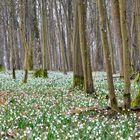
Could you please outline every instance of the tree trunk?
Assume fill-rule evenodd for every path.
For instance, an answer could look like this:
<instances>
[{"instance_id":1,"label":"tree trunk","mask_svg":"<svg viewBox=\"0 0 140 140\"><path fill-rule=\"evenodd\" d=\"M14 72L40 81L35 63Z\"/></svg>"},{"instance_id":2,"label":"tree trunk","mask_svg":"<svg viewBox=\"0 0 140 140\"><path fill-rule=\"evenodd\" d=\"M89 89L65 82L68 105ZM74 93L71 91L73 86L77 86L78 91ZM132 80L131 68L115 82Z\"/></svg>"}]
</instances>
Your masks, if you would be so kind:
<instances>
[{"instance_id":1,"label":"tree trunk","mask_svg":"<svg viewBox=\"0 0 140 140\"><path fill-rule=\"evenodd\" d=\"M113 44L111 31L110 27L110 23L107 17L107 26L108 36L109 46L111 58L111 61L112 71L115 75L116 71L115 70L114 57L114 49Z\"/></svg>"},{"instance_id":2,"label":"tree trunk","mask_svg":"<svg viewBox=\"0 0 140 140\"><path fill-rule=\"evenodd\" d=\"M28 49L29 45L28 47L29 36L28 32L27 27L29 21L27 20L29 20L27 16L26 18L28 10L28 9L27 5L28 7L28 1L26 0L25 4L24 2L23 4L23 0L20 0L20 7L21 5L20 14L20 26L21 42L22 46L24 49L24 62L23 66L24 70L24 74L23 83L27 83L28 75L28 51L29 47ZM27 18L26 20L24 19ZM25 24L24 22L25 20ZM28 42L27 40L28 38Z\"/></svg>"},{"instance_id":3,"label":"tree trunk","mask_svg":"<svg viewBox=\"0 0 140 140\"><path fill-rule=\"evenodd\" d=\"M92 76L92 72L90 58L89 48L87 47L86 32L86 0L78 0L78 12L79 24L78 22L79 26L79 30L80 44L81 53L82 57L82 61L84 76L84 86L85 90L87 93L92 94L94 92L93 81Z\"/></svg>"},{"instance_id":4,"label":"tree trunk","mask_svg":"<svg viewBox=\"0 0 140 140\"><path fill-rule=\"evenodd\" d=\"M123 50L122 37L121 32L120 17L119 4L119 0L111 0L111 6L113 21L114 32L116 43L116 47L118 48L119 52L119 58L120 76L122 77L124 76L123 67Z\"/></svg>"},{"instance_id":5,"label":"tree trunk","mask_svg":"<svg viewBox=\"0 0 140 140\"><path fill-rule=\"evenodd\" d=\"M47 17L46 10L46 1L44 0L42 0L42 63L43 77L47 77L45 75L45 70L47 73L46 66L46 54L47 40L47 20L46 15Z\"/></svg>"},{"instance_id":6,"label":"tree trunk","mask_svg":"<svg viewBox=\"0 0 140 140\"><path fill-rule=\"evenodd\" d=\"M118 111L117 101L116 99L114 87L112 73L111 61L109 47L107 36L107 32L106 17L107 17L106 14L104 2L104 0L98 0L98 5L100 20L100 24L101 28L100 26L101 32L102 44L104 51L106 65L107 79L108 83L109 95L110 103L112 110Z\"/></svg>"},{"instance_id":7,"label":"tree trunk","mask_svg":"<svg viewBox=\"0 0 140 140\"><path fill-rule=\"evenodd\" d=\"M78 9L76 1L73 3L75 3L74 8L74 26L73 41L73 54L74 52L73 57L73 86L74 88L77 87L81 88L81 90L84 86L84 76L83 72L82 61L80 47L79 31L78 16Z\"/></svg>"},{"instance_id":8,"label":"tree trunk","mask_svg":"<svg viewBox=\"0 0 140 140\"><path fill-rule=\"evenodd\" d=\"M129 109L130 107L131 100L130 87L131 86L130 79L130 68L131 70L130 63L130 56L129 52L130 54L129 49L130 49L129 46L129 40L127 28L126 15L126 0L119 0L120 13L121 29L122 36L123 48L123 54L124 58L123 56L124 70L124 80L125 84L124 89L124 105L125 109Z\"/></svg>"},{"instance_id":9,"label":"tree trunk","mask_svg":"<svg viewBox=\"0 0 140 140\"><path fill-rule=\"evenodd\" d=\"M137 41L138 48L139 52L139 66L140 64L140 1L139 0L135 0L134 2L135 6L135 15L136 27ZM140 65L139 68L140 70Z\"/></svg>"}]
</instances>

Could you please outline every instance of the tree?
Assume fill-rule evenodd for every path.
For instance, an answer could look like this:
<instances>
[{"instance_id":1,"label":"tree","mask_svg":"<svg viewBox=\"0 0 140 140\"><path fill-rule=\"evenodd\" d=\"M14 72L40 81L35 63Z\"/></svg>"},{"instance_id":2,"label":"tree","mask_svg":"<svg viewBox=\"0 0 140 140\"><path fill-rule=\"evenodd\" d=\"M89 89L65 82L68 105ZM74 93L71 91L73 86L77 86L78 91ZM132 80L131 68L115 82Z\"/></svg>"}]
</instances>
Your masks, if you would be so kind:
<instances>
[{"instance_id":1,"label":"tree","mask_svg":"<svg viewBox=\"0 0 140 140\"><path fill-rule=\"evenodd\" d=\"M93 82L92 75L91 64L90 59L89 48L87 47L86 32L86 0L78 0L78 14L79 24L78 22L79 26L79 30L80 44L81 53L82 59L82 63L84 75L84 87L86 92L91 94L92 93L94 92Z\"/></svg>"},{"instance_id":2,"label":"tree","mask_svg":"<svg viewBox=\"0 0 140 140\"><path fill-rule=\"evenodd\" d=\"M124 58L123 56L124 70L124 85L125 83L124 90L124 105L125 109L129 109L131 105L131 98L130 89L131 85L130 80L130 68L131 70L130 63L130 54L129 50L130 52L129 45L129 40L127 28L126 15L126 0L119 0L120 15L121 27L122 40L123 44L123 54Z\"/></svg>"},{"instance_id":3,"label":"tree","mask_svg":"<svg viewBox=\"0 0 140 140\"><path fill-rule=\"evenodd\" d=\"M70 0L65 0L67 1L61 1L62 6L64 11L64 14L66 22L66 29L67 43L67 49L68 63L68 70L71 71L72 71L72 67L73 63L72 58L72 40L73 42L72 35L72 26L73 22L72 18L73 14L71 11L72 11L72 2L74 1Z\"/></svg>"},{"instance_id":4,"label":"tree","mask_svg":"<svg viewBox=\"0 0 140 140\"><path fill-rule=\"evenodd\" d=\"M111 3L111 8L112 12L113 24L114 34L116 42L116 45L119 51L119 58L120 72L120 74L121 78L124 74L123 69L123 47L122 38L120 21L120 17L119 4L119 0L112 0L110 1Z\"/></svg>"},{"instance_id":5,"label":"tree","mask_svg":"<svg viewBox=\"0 0 140 140\"><path fill-rule=\"evenodd\" d=\"M3 44L4 48L5 51L4 52L6 67L7 70L10 70L10 58L9 60L10 56L10 52L8 48L9 47L8 36L7 31L8 33L8 8L5 6L4 6L1 14L2 16L3 30L2 28L3 32L2 30L3 35L4 45ZM1 4L6 5L7 1L2 0L1 3Z\"/></svg>"},{"instance_id":6,"label":"tree","mask_svg":"<svg viewBox=\"0 0 140 140\"><path fill-rule=\"evenodd\" d=\"M29 51L29 43L28 45L29 41L29 31L27 27L30 27L27 25L29 25L28 10L28 0L25 1L25 3L23 3L23 0L20 0L20 7L21 5L20 14L20 26L21 42L22 46L24 49L24 67L23 65L24 69L24 76L23 83L27 83L28 75L28 67L29 69L28 61L29 53L28 55Z\"/></svg>"},{"instance_id":7,"label":"tree","mask_svg":"<svg viewBox=\"0 0 140 140\"><path fill-rule=\"evenodd\" d=\"M74 25L73 40L73 87L77 87L82 88L84 87L84 77L82 63L81 55L80 46L79 31L78 15L78 6L77 1L74 1Z\"/></svg>"},{"instance_id":8,"label":"tree","mask_svg":"<svg viewBox=\"0 0 140 140\"><path fill-rule=\"evenodd\" d=\"M47 77L46 62L46 54L47 40L47 20L46 15L47 17L46 12L46 1L44 0L42 0L42 12L41 10L42 14L42 37L41 35L42 39L42 67L43 77Z\"/></svg>"},{"instance_id":9,"label":"tree","mask_svg":"<svg viewBox=\"0 0 140 140\"><path fill-rule=\"evenodd\" d=\"M133 4L134 2L135 14L135 19L134 19L136 23L136 27L135 25L136 31L136 35L137 39L135 40L136 42L134 43L137 43L137 47L139 52L139 60L140 58L140 1L138 0L134 0ZM140 62L139 61L139 63L140 63ZM140 68L140 67L139 66L139 68Z\"/></svg>"},{"instance_id":10,"label":"tree","mask_svg":"<svg viewBox=\"0 0 140 140\"><path fill-rule=\"evenodd\" d=\"M107 36L107 30L106 17L107 19L105 8L104 0L98 0L98 5L100 20L100 24L101 28L100 26L101 32L102 44L104 51L106 65L107 79L108 85L109 95L110 103L112 110L118 111L119 110L118 107L116 98L115 93L113 81L112 72L111 61L109 47Z\"/></svg>"},{"instance_id":11,"label":"tree","mask_svg":"<svg viewBox=\"0 0 140 140\"><path fill-rule=\"evenodd\" d=\"M65 36L64 32L64 28L65 27L61 26L62 21L61 23L62 19L62 17L61 13L59 17L59 14L58 9L56 1L54 2L55 4L55 8L57 23L59 36L60 44L61 54L60 52L61 56L62 60L61 58L62 62L62 67L64 74L67 74L67 68L68 64L67 63L66 50L66 46L65 39L64 34ZM61 9L61 3L59 6L60 8ZM62 11L60 9L60 13Z\"/></svg>"},{"instance_id":12,"label":"tree","mask_svg":"<svg viewBox=\"0 0 140 140\"><path fill-rule=\"evenodd\" d=\"M15 53L15 29L14 31L15 27L14 17L15 19L14 12L15 12L14 7L14 1L12 0L10 0L10 5L11 5L9 9L10 13L10 28L9 26L10 29L9 34L10 38L9 36L10 40L10 59L11 57L10 61L11 59L11 63L12 75L13 79L16 79L16 73L15 72L16 68Z\"/></svg>"},{"instance_id":13,"label":"tree","mask_svg":"<svg viewBox=\"0 0 140 140\"><path fill-rule=\"evenodd\" d=\"M107 25L108 37L109 47L111 58L111 59L112 73L116 73L115 69L114 58L114 50L112 38L111 29L110 30L111 27L110 22L108 18L108 16L106 20L107 20Z\"/></svg>"}]
</instances>

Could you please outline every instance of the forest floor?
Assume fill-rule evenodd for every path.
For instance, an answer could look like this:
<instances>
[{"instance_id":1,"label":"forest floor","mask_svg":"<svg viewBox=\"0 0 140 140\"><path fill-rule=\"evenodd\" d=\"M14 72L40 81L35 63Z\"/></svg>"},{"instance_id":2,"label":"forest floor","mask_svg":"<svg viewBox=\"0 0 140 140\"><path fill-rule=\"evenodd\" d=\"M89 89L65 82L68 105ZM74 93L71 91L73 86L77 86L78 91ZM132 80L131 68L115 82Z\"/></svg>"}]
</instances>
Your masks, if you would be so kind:
<instances>
[{"instance_id":1,"label":"forest floor","mask_svg":"<svg viewBox=\"0 0 140 140\"><path fill-rule=\"evenodd\" d=\"M49 72L49 79L37 78L33 78L31 73L30 73L27 85L22 83L23 75L23 71L18 71L16 80L12 80L10 72L6 72L0 73L0 139L3 140L45 140L113 140L131 140L131 136L137 124L138 119L136 113L130 113L129 116L120 114L114 115L116 116L102 114L99 108L104 108L108 105L108 101L106 97L107 93L107 84L106 77L105 73L101 72L94 73L94 83L97 97L92 96L88 96L82 91L78 89L72 89L72 72L65 75L59 72ZM114 80L117 98L120 106L123 104L123 81L118 78L114 78ZM137 84L132 83L132 97L136 96L137 92L138 86ZM94 107L94 111L92 110Z\"/></svg>"}]
</instances>

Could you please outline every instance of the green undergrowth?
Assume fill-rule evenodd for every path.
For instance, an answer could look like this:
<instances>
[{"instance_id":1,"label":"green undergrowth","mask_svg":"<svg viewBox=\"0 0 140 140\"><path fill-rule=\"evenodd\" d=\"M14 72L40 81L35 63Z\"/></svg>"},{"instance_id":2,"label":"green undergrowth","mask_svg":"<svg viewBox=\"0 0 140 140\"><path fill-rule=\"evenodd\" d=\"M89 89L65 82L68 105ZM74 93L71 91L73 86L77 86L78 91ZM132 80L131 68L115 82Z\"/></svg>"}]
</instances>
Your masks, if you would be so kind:
<instances>
[{"instance_id":1,"label":"green undergrowth","mask_svg":"<svg viewBox=\"0 0 140 140\"><path fill-rule=\"evenodd\" d=\"M0 72L5 71L5 70L4 66L0 64Z\"/></svg>"},{"instance_id":2,"label":"green undergrowth","mask_svg":"<svg viewBox=\"0 0 140 140\"><path fill-rule=\"evenodd\" d=\"M33 78L31 72L29 74L29 78L27 84L22 84L23 75L22 71L16 71L17 79L13 80L11 77L10 72L0 73L0 89L2 94L4 92L9 93L0 97L6 99L4 104L0 104L0 139L3 140L7 139L18 140L95 140L111 140L130 139L130 135L133 131L135 127L137 120L136 115L132 113L128 116L124 114L124 115L118 113L115 117L101 115L93 111L89 111L78 114L68 114L69 110L75 109L75 108L95 106L98 107L104 107L108 105L108 100L106 99L107 91L107 83L105 79L106 75L103 73L98 73L94 74L94 83L96 91L97 99L92 96L87 96L82 90L76 89L72 89L72 78L73 74L69 73L65 75L59 72L49 72L49 78L40 78L42 77ZM115 78L115 84L116 94L118 99L118 103L122 105L123 89L123 81ZM137 85L132 84L132 90L135 91L137 90ZM67 115L63 115L65 111Z\"/></svg>"},{"instance_id":3,"label":"green undergrowth","mask_svg":"<svg viewBox=\"0 0 140 140\"><path fill-rule=\"evenodd\" d=\"M33 77L35 78L40 77L47 78L48 77L48 73L47 70L40 69L33 72Z\"/></svg>"},{"instance_id":4,"label":"green undergrowth","mask_svg":"<svg viewBox=\"0 0 140 140\"><path fill-rule=\"evenodd\" d=\"M140 89L139 89L137 94L135 98L132 100L131 105L133 107L140 107Z\"/></svg>"}]
</instances>

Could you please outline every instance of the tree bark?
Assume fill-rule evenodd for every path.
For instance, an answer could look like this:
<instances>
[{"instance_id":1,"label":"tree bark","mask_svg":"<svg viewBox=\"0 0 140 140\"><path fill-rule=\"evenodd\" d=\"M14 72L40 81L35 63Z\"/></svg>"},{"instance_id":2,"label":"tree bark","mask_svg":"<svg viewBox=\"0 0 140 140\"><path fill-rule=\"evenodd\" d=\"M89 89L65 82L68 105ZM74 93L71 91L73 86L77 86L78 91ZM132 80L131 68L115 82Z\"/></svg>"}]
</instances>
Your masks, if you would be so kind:
<instances>
[{"instance_id":1,"label":"tree bark","mask_svg":"<svg viewBox=\"0 0 140 140\"><path fill-rule=\"evenodd\" d=\"M119 58L120 76L122 77L124 76L123 65L123 47L122 38L120 21L120 17L119 4L119 0L111 0L111 6L113 21L114 32L116 43L116 47L118 48L119 52Z\"/></svg>"},{"instance_id":2,"label":"tree bark","mask_svg":"<svg viewBox=\"0 0 140 140\"><path fill-rule=\"evenodd\" d=\"M76 0L74 3L74 26L73 41L73 51L74 49L73 54L74 52L73 57L73 87L76 88L74 87L78 87L82 89L83 89L84 85L84 76L83 72L82 61L80 47L79 31L78 14L78 9L77 5L78 7Z\"/></svg>"},{"instance_id":3,"label":"tree bark","mask_svg":"<svg viewBox=\"0 0 140 140\"><path fill-rule=\"evenodd\" d=\"M92 72L90 58L89 48L87 46L86 31L86 0L78 0L78 11L79 25L79 29L80 45L81 53L82 57L82 61L84 76L84 87L86 92L90 94L92 94L94 91L93 81L92 76Z\"/></svg>"},{"instance_id":4,"label":"tree bark","mask_svg":"<svg viewBox=\"0 0 140 140\"><path fill-rule=\"evenodd\" d=\"M130 63L130 59L129 40L127 28L126 15L126 0L119 0L120 13L121 29L122 38L123 46L123 55L124 71L124 84L125 82L124 91L124 105L125 109L129 109L131 104L131 97L130 90L131 86L130 79L130 68L131 70Z\"/></svg>"},{"instance_id":5,"label":"tree bark","mask_svg":"<svg viewBox=\"0 0 140 140\"><path fill-rule=\"evenodd\" d=\"M107 36L107 31L106 16L107 18L106 14L104 2L104 0L98 0L98 5L100 20L100 24L101 28L100 26L101 32L102 44L104 51L106 65L107 79L108 84L109 94L110 103L112 110L118 111L118 107L116 98L115 93L113 81L112 72L111 61L109 47Z\"/></svg>"}]
</instances>

